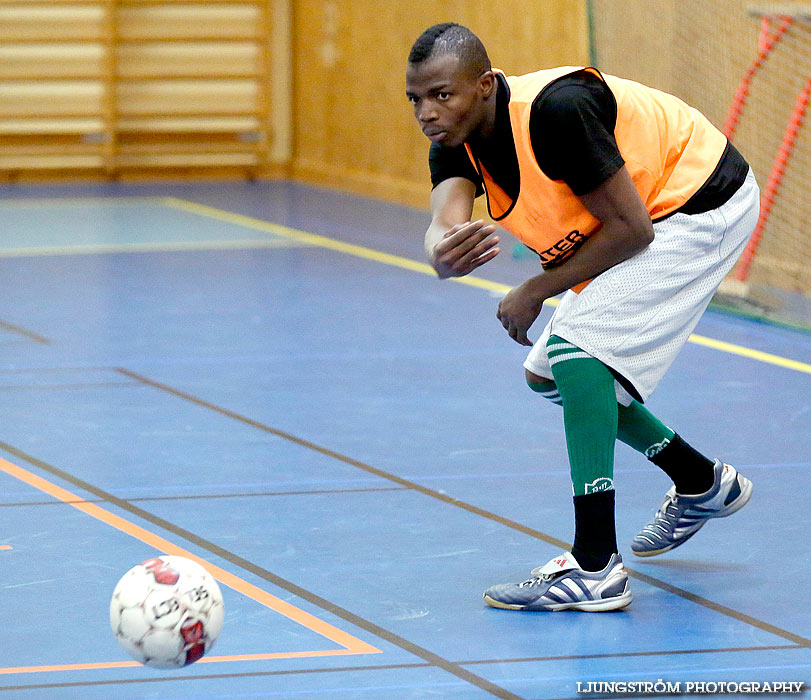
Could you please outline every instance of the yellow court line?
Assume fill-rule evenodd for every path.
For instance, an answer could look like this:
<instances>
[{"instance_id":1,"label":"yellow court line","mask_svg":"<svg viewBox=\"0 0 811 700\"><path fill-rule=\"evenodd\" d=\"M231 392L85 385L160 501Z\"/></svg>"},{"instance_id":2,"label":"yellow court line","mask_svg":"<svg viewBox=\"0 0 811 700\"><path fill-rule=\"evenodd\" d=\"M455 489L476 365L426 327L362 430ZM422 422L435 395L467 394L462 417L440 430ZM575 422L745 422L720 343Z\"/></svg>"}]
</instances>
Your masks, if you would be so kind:
<instances>
[{"instance_id":1,"label":"yellow court line","mask_svg":"<svg viewBox=\"0 0 811 700\"><path fill-rule=\"evenodd\" d=\"M11 550L12 548L12 546L8 545L0 545L0 550Z\"/></svg>"},{"instance_id":2,"label":"yellow court line","mask_svg":"<svg viewBox=\"0 0 811 700\"><path fill-rule=\"evenodd\" d=\"M811 364L806 363L765 352L699 335L693 334L689 337L689 341L695 344L770 364L805 373L811 374Z\"/></svg>"},{"instance_id":3,"label":"yellow court line","mask_svg":"<svg viewBox=\"0 0 811 700\"><path fill-rule=\"evenodd\" d=\"M164 197L163 202L166 206L232 224L294 240L314 246L323 248L430 276L436 278L436 272L430 265L405 257L387 253L366 247L264 221L251 217L172 197ZM451 278L452 282L506 294L512 288L507 285L471 276L457 278ZM551 307L557 305L558 301L553 298L547 302Z\"/></svg>"},{"instance_id":4,"label":"yellow court line","mask_svg":"<svg viewBox=\"0 0 811 700\"><path fill-rule=\"evenodd\" d=\"M69 505L167 554L181 556L197 562L219 581L227 586L335 643L344 648L334 653L347 654L366 654L383 653L379 649L337 628L186 550L152 532L133 523L95 504L84 501L69 491L0 457L0 470L21 481L60 500ZM42 666L41 670L60 670L59 666ZM0 668L0 673L20 672ZM310 652L315 655L323 655L327 652Z\"/></svg>"},{"instance_id":5,"label":"yellow court line","mask_svg":"<svg viewBox=\"0 0 811 700\"><path fill-rule=\"evenodd\" d=\"M0 206L11 207L116 204L152 203L275 235L304 244L328 249L434 277L436 273L430 265L407 258L299 230L174 197L146 196L120 197L50 198L15 200L0 200ZM743 357L811 375L811 364L700 335L694 334L688 338L688 342ZM100 246L18 249L0 252L0 257L10 257L34 255L65 255L75 253L98 253L148 251L165 251L187 249L183 243L173 244L145 244L137 247L123 246ZM469 275L461 278L451 278L456 283L504 294L510 291L511 286ZM220 242L206 243L189 243L190 249L220 249ZM550 299L544 303L548 306L557 306L560 300Z\"/></svg>"},{"instance_id":6,"label":"yellow court line","mask_svg":"<svg viewBox=\"0 0 811 700\"><path fill-rule=\"evenodd\" d=\"M430 265L404 257L386 253L369 248L267 222L251 217L172 197L164 197L163 202L166 206L194 213L221 221L280 236L286 237L320 247L435 277L436 273ZM807 374L811 374L811 364L769 353L699 335L693 334L687 340L691 343ZM505 294L510 291L511 286L468 275L460 278L450 278L453 282ZM560 300L550 299L544 303L549 306L557 306Z\"/></svg>"}]
</instances>

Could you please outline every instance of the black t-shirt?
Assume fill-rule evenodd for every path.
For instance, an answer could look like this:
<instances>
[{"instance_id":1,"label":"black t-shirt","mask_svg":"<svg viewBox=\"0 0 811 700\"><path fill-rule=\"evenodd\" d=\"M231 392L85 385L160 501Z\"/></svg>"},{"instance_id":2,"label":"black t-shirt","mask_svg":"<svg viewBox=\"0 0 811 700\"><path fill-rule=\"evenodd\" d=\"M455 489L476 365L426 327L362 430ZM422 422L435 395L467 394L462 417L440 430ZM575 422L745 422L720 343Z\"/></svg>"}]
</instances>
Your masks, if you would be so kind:
<instances>
[{"instance_id":1,"label":"black t-shirt","mask_svg":"<svg viewBox=\"0 0 811 700\"><path fill-rule=\"evenodd\" d=\"M614 137L617 115L616 99L605 82L588 70L580 70L556 80L545 87L534 100L531 109L529 127L531 144L539 167L550 179L564 181L577 196L591 192L617 172L625 164ZM510 198L516 200L520 189L519 167L513 139L508 107L510 92L505 77L497 73L498 84L495 128L492 137L485 143L473 147L474 156ZM729 142L716 169L704 185L677 211L688 214L696 214L714 209L726 202L744 182L749 166L735 147ZM452 148L433 143L428 154L433 187L449 177L464 177L476 183L476 196L484 193L482 181L463 146Z\"/></svg>"}]
</instances>

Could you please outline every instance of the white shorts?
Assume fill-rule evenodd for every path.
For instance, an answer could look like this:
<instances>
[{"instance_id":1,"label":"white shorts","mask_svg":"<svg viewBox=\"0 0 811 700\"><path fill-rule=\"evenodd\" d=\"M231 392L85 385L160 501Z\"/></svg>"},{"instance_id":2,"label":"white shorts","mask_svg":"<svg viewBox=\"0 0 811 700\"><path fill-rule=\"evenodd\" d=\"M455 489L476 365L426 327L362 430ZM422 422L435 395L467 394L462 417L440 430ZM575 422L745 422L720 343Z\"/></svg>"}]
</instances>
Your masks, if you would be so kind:
<instances>
[{"instance_id":1,"label":"white shorts","mask_svg":"<svg viewBox=\"0 0 811 700\"><path fill-rule=\"evenodd\" d=\"M553 378L545 345L551 335L557 335L600 360L624 379L634 391L630 393L615 381L618 401L627 406L634 397L645 401L656 387L697 324L718 287L742 252L755 227L759 213L759 190L751 169L745 182L726 204L714 210L696 215L676 214L653 224L655 240L642 252L600 274L579 294L567 291L523 366L538 376Z\"/></svg>"}]
</instances>

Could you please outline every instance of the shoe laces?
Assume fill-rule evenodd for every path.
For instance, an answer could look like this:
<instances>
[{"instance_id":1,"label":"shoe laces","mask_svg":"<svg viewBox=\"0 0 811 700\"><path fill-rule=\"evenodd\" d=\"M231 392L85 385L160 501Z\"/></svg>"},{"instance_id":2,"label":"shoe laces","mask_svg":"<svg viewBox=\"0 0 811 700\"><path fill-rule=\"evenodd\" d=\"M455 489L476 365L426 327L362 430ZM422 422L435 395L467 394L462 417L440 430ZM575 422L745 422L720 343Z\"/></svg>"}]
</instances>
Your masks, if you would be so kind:
<instances>
[{"instance_id":1,"label":"shoe laces","mask_svg":"<svg viewBox=\"0 0 811 700\"><path fill-rule=\"evenodd\" d=\"M677 503L677 496L668 495L654 517L653 521L644 527L642 530L656 535L657 530L663 534L666 534L672 530L681 514L682 510Z\"/></svg>"},{"instance_id":2,"label":"shoe laces","mask_svg":"<svg viewBox=\"0 0 811 700\"><path fill-rule=\"evenodd\" d=\"M556 575L552 574L539 574L536 576L534 576L518 584L519 588L529 588L533 587L549 581Z\"/></svg>"}]
</instances>

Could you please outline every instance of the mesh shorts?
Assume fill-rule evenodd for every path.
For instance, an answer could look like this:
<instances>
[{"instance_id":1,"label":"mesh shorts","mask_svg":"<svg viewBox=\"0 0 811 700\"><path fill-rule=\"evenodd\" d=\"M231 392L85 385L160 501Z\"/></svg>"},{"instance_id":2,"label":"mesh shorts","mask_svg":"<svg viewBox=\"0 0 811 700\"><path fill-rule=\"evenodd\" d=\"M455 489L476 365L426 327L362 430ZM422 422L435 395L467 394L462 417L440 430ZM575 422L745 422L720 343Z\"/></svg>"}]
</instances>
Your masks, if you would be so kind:
<instances>
[{"instance_id":1,"label":"mesh shorts","mask_svg":"<svg viewBox=\"0 0 811 700\"><path fill-rule=\"evenodd\" d=\"M567 292L524 363L525 368L539 376L551 378L552 374L546 351L546 343L550 335L557 335L576 345L611 368L633 391L627 391L616 381L617 399L625 406L635 397L645 401L656 387L697 324L718 287L742 252L757 223L760 199L758 186L751 169L745 182L726 204L714 210L696 215L676 214L654 224L655 240L642 252L600 274L581 293Z\"/></svg>"}]
</instances>

